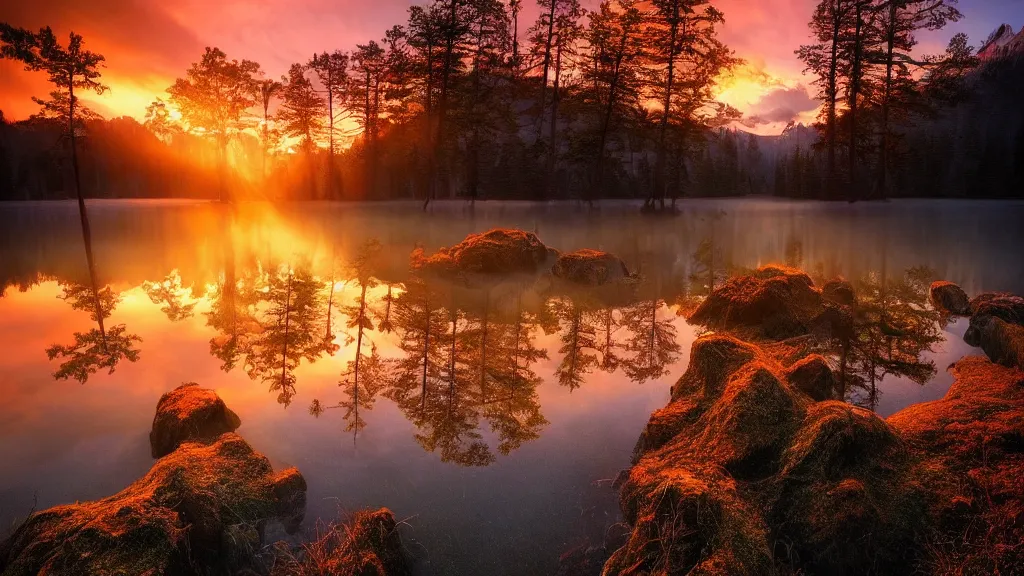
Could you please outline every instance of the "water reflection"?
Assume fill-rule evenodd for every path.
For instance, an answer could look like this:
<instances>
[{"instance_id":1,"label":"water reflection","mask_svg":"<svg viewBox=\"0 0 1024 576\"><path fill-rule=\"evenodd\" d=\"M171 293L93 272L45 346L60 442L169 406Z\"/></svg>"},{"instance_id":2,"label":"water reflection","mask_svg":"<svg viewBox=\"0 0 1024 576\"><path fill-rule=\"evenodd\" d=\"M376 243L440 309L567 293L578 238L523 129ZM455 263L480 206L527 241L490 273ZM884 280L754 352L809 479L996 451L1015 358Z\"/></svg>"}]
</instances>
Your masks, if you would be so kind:
<instances>
[{"instance_id":1,"label":"water reflection","mask_svg":"<svg viewBox=\"0 0 1024 576\"><path fill-rule=\"evenodd\" d=\"M872 408L880 406L884 380L898 378L924 385L935 377L937 370L928 353L943 339L939 319L927 302L927 286L939 273L920 265L894 276L885 251L878 265L837 257L838 251L817 249L795 225L779 236L775 251L752 255L744 250L745 233L734 215L717 210L681 220L683 237L632 228L631 243L619 246L640 274L625 287L583 289L534 278L468 285L440 280L412 269L409 254L421 239L405 228L388 227L383 240L328 231L300 232L274 215L245 213L244 209L221 207L196 219L208 236L170 244L144 263L129 254L119 260L117 282L98 289L69 280L81 275L52 254L33 266L19 256L17 271L2 271L7 283L28 286L52 275L60 279L61 296L73 309L88 312L97 327L74 335L74 342L49 346L46 356L61 363L54 376L84 381L101 369L113 370L121 360L137 361L140 338L121 325L105 325L121 298L112 285L138 287L170 322L183 325L205 320L210 353L226 373L240 368L251 380L262 383L285 408L303 391L301 366L324 361L337 379L337 391L321 391L304 401L313 416L338 417L355 443L368 425L375 402L386 397L416 429L415 442L444 461L469 466L487 465L538 438L547 424L537 389L546 381L557 382L565 393L583 393L598 370L637 384L678 377L685 344L679 341L680 320L729 277L773 260L809 269L819 285L841 270L849 271L858 301L837 313L849 315L848 328L814 336L806 345L830 358L841 384L837 395ZM423 237L430 238L438 229L426 228Z\"/></svg>"},{"instance_id":2,"label":"water reflection","mask_svg":"<svg viewBox=\"0 0 1024 576\"><path fill-rule=\"evenodd\" d=\"M124 323L107 327L104 322L111 315L119 300L118 295L108 286L97 292L90 286L63 281L59 283L62 293L58 298L65 301L75 310L89 311L90 319L98 325L84 332L74 331L72 344L54 343L45 350L48 360L60 360L59 369L52 374L57 381L72 378L84 384L91 376L102 368L113 374L121 360L136 362L141 352L134 346L142 340L138 335L128 333Z\"/></svg>"}]
</instances>

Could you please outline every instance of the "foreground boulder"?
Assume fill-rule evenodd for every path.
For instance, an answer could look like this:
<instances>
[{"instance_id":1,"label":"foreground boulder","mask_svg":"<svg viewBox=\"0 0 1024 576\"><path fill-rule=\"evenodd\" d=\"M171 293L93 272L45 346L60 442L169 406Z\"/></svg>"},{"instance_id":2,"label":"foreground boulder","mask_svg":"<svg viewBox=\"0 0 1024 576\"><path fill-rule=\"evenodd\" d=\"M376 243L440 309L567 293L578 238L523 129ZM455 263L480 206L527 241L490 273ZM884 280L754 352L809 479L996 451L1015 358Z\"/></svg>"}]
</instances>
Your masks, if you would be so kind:
<instances>
[{"instance_id":1,"label":"foreground boulder","mask_svg":"<svg viewBox=\"0 0 1024 576\"><path fill-rule=\"evenodd\" d=\"M319 539L305 546L305 551L297 555L288 555L276 561L270 576L407 576L410 572L404 555L396 521L392 512L384 507L375 511L362 511L355 513L349 521L342 525L332 525L323 531ZM312 549L318 553L309 553Z\"/></svg>"},{"instance_id":2,"label":"foreground boulder","mask_svg":"<svg viewBox=\"0 0 1024 576\"><path fill-rule=\"evenodd\" d=\"M982 357L968 357L959 361L951 368L955 381L943 399L911 406L889 417L888 422L895 429L917 459L916 478L926 487L931 542L917 543L922 565L956 566L958 574L1024 574L1024 481L1024 379L1024 371L997 365ZM933 542L945 543L942 547L933 546Z\"/></svg>"},{"instance_id":3,"label":"foreground boulder","mask_svg":"<svg viewBox=\"0 0 1024 576\"><path fill-rule=\"evenodd\" d=\"M1024 369L1024 325L1012 324L994 316L980 316L972 318L970 326L964 337L968 344L981 348L992 361L1006 366Z\"/></svg>"},{"instance_id":4,"label":"foreground boulder","mask_svg":"<svg viewBox=\"0 0 1024 576\"><path fill-rule=\"evenodd\" d=\"M588 249L584 249L560 255L552 268L552 272L555 277L563 279L575 284L590 286L599 286L623 280L629 276L629 272L624 262L617 257L604 252Z\"/></svg>"},{"instance_id":5,"label":"foreground boulder","mask_svg":"<svg viewBox=\"0 0 1024 576\"><path fill-rule=\"evenodd\" d=\"M537 273L556 253L547 247L532 233L514 229L493 229L483 233L469 235L461 242L452 247L442 248L432 255L426 256L419 252L413 254L413 263L415 267L441 275L468 274L483 274L492 275L521 273L526 274Z\"/></svg>"},{"instance_id":6,"label":"foreground boulder","mask_svg":"<svg viewBox=\"0 0 1024 576\"><path fill-rule=\"evenodd\" d=\"M1024 374L975 357L956 364L957 381L944 400L912 407L886 420L867 410L837 401L815 402L797 389L813 375L827 381L823 359L813 357L787 367L756 345L721 334L702 337L694 343L687 371L672 389L670 404L654 413L636 445L633 464L619 494L623 513L633 530L626 544L614 552L604 568L604 575L677 574L753 575L779 573L844 574L933 572L932 567L964 559L972 569L961 573L1019 573L1024 567L1019 544L1024 528L1024 484L1018 481L1024 470ZM948 550L948 559L934 542L955 542L956 529L971 542L964 549ZM983 499L989 487L994 500Z\"/></svg>"},{"instance_id":7,"label":"foreground boulder","mask_svg":"<svg viewBox=\"0 0 1024 576\"><path fill-rule=\"evenodd\" d=\"M235 431L241 423L237 415L227 407L221 398L212 390L200 388L195 382L184 384L162 396L159 400L150 435L151 452L154 458L159 458L172 452L185 441L211 440L225 433Z\"/></svg>"},{"instance_id":8,"label":"foreground boulder","mask_svg":"<svg viewBox=\"0 0 1024 576\"><path fill-rule=\"evenodd\" d=\"M201 572L196 566L235 568L245 564L260 549L263 526L269 521L280 518L289 519L286 528L296 531L304 514L306 485L298 471L292 468L275 475L268 460L256 452L238 435L228 432L210 443L187 442L156 462L148 473L116 495L96 501L57 506L32 515L0 547L0 568L5 576L45 574L53 575L186 574Z\"/></svg>"},{"instance_id":9,"label":"foreground boulder","mask_svg":"<svg viewBox=\"0 0 1024 576\"><path fill-rule=\"evenodd\" d=\"M713 291L689 317L690 322L720 330L749 329L754 332L753 337L779 340L809 333L815 322L825 311L822 296L814 287L811 278L802 271L780 266L765 266L748 275L732 278Z\"/></svg>"},{"instance_id":10,"label":"foreground boulder","mask_svg":"<svg viewBox=\"0 0 1024 576\"><path fill-rule=\"evenodd\" d=\"M945 281L936 281L931 284L929 291L931 301L936 309L948 315L964 316L970 314L970 303L967 294L957 285L951 282Z\"/></svg>"},{"instance_id":11,"label":"foreground boulder","mask_svg":"<svg viewBox=\"0 0 1024 576\"><path fill-rule=\"evenodd\" d=\"M999 293L987 293L976 297L970 304L972 315L969 326L964 335L964 339L969 345L982 348L991 360L1006 366L1024 369L1024 298L1012 295Z\"/></svg>"}]
</instances>

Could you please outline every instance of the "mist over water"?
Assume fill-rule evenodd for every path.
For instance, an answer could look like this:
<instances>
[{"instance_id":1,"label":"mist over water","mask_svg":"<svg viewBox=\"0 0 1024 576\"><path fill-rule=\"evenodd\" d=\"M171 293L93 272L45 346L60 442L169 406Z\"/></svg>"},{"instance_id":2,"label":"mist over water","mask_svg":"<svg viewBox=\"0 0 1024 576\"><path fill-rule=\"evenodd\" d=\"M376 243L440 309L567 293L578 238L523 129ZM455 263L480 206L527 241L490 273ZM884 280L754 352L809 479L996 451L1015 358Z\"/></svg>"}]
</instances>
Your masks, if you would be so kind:
<instances>
[{"instance_id":1,"label":"mist over water","mask_svg":"<svg viewBox=\"0 0 1024 576\"><path fill-rule=\"evenodd\" d=\"M611 478L629 465L633 445L652 411L665 405L670 385L683 374L698 328L687 325L681 311L732 272L782 262L805 270L817 281L840 276L875 287L900 282L911 269L960 284L970 296L985 291L1023 292L1024 203L913 201L853 205L746 200L682 202L679 216L643 217L634 203L597 203L592 211L573 203L435 203L426 214L414 203L238 205L179 202L90 201L97 283L111 294L105 329L123 328L140 357L98 367L84 382L54 379L62 358L47 359L47 350L97 326L88 307L77 306L73 290L90 282L74 203L20 203L0 206L0 339L0 388L6 396L0 415L0 526L6 527L33 508L112 495L151 466L147 436L158 397L182 382L193 381L214 389L242 418L241 434L276 465L297 465L309 483L307 522L366 507L388 506L403 520L403 536L422 574L551 574L561 553L582 543L598 543L620 516ZM640 278L629 295L601 290L551 294L546 278L458 286L422 280L410 271L410 252L454 245L467 235L501 226L535 232L546 245L564 251L591 247L618 255ZM918 361L934 368L924 383L893 374L849 398L886 415L914 402L941 398L952 380L944 368L972 350L961 341L966 322L930 323ZM282 293L289 331L275 339ZM419 326L429 325L435 334L418 348ZM418 349L426 359L421 382L415 370ZM380 249L356 266L373 238ZM358 356L363 362L358 382L350 364ZM371 347L388 370L376 373ZM325 409L316 417L309 412L314 399ZM278 357L273 342L287 343Z\"/></svg>"}]
</instances>

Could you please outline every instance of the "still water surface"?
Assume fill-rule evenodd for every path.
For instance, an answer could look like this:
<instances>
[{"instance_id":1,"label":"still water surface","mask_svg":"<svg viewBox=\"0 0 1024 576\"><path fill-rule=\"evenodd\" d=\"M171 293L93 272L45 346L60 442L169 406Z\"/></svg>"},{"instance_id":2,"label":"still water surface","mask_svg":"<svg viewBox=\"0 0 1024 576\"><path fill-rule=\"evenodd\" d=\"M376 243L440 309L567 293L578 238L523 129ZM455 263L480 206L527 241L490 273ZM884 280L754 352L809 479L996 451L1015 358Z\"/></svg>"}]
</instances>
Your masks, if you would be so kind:
<instances>
[{"instance_id":1,"label":"still water surface","mask_svg":"<svg viewBox=\"0 0 1024 576\"><path fill-rule=\"evenodd\" d=\"M644 218L633 205L608 203L586 212L574 205L487 203L474 208L441 204L425 215L412 204L241 206L236 209L201 202L90 202L100 314L96 310L74 203L0 204L0 463L0 527L5 528L33 508L112 495L150 468L148 432L158 396L186 380L214 388L242 418L241 434L278 467L297 466L309 482L308 522L365 507L389 506L404 521L403 534L422 574L553 574L559 555L577 545L596 542L620 518L611 479L629 465L632 448L650 413L667 402L669 387L683 372L697 331L680 314L728 274L775 261L800 266L819 280L840 275L877 294L890 294L928 325L901 349L916 359L915 369L894 375L871 364L848 398L886 415L914 402L941 398L952 380L944 367L972 351L961 339L966 322L935 323L914 279L939 277L959 283L970 294L996 289L1024 293L1024 203L909 202L853 205L734 200L688 202L677 218ZM642 279L627 292L555 290L548 279L524 278L456 286L411 274L409 254L418 247L428 252L499 225L535 231L546 244L564 251L592 247L618 254ZM102 337L108 339L108 355L82 355Z\"/></svg>"}]
</instances>

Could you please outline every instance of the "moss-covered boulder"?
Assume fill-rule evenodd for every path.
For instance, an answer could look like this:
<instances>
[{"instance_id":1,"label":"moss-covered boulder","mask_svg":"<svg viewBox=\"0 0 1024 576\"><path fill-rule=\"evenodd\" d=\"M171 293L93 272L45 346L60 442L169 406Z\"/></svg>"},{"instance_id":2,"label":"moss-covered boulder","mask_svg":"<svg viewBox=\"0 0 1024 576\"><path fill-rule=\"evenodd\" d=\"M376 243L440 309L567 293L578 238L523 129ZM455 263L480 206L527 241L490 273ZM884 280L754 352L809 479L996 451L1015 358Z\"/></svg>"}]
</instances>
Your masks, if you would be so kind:
<instances>
[{"instance_id":1,"label":"moss-covered boulder","mask_svg":"<svg viewBox=\"0 0 1024 576\"><path fill-rule=\"evenodd\" d=\"M439 275L476 274L495 275L520 274L532 274L544 269L557 254L542 243L535 234L515 229L493 229L483 233L469 235L461 242L451 247L442 248L432 255L426 256L421 251L413 252L413 267Z\"/></svg>"},{"instance_id":2,"label":"moss-covered boulder","mask_svg":"<svg viewBox=\"0 0 1024 576\"><path fill-rule=\"evenodd\" d=\"M305 483L294 469L275 474L268 460L253 450L240 436L228 432L210 443L187 442L156 462L148 473L119 493L105 499L58 506L32 515L0 547L0 567L4 576L47 574L54 575L191 574L214 568L227 569L223 562L244 563L260 546L259 535L267 522L280 517L301 519L305 506Z\"/></svg>"},{"instance_id":3,"label":"moss-covered boulder","mask_svg":"<svg viewBox=\"0 0 1024 576\"><path fill-rule=\"evenodd\" d=\"M970 301L970 314L974 317L994 316L1008 323L1024 324L1024 298L1006 293L983 293Z\"/></svg>"},{"instance_id":4,"label":"moss-covered boulder","mask_svg":"<svg viewBox=\"0 0 1024 576\"><path fill-rule=\"evenodd\" d=\"M385 507L374 511L361 511L354 514L347 522L327 525L319 531L319 537L295 552L282 555L275 560L270 576L408 576L410 570L404 555L396 521L392 512Z\"/></svg>"},{"instance_id":5,"label":"moss-covered boulder","mask_svg":"<svg viewBox=\"0 0 1024 576\"><path fill-rule=\"evenodd\" d=\"M597 250L584 249L560 255L552 268L552 272L554 276L575 284L587 286L599 286L619 281L629 277L630 273L624 262L616 256Z\"/></svg>"},{"instance_id":6,"label":"moss-covered boulder","mask_svg":"<svg viewBox=\"0 0 1024 576\"><path fill-rule=\"evenodd\" d=\"M1024 325L1009 323L998 317L983 315L973 317L969 327L964 337L968 344L981 348L992 361L1006 366L1024 369Z\"/></svg>"},{"instance_id":7,"label":"moss-covered boulder","mask_svg":"<svg viewBox=\"0 0 1024 576\"><path fill-rule=\"evenodd\" d=\"M814 392L828 386L805 384L833 378L823 357L811 356L785 367L770 349L723 334L702 337L693 344L688 369L672 389L669 405L653 413L636 446L633 464L620 488L622 513L633 528L628 542L612 554L603 574L858 574L937 573L940 566L959 566L964 574L1017 573L1024 569L1024 482L1024 371L1003 367L982 358L962 359L953 369L956 380L943 400L913 406L885 420L868 410L834 400L811 402Z\"/></svg>"},{"instance_id":8,"label":"moss-covered boulder","mask_svg":"<svg viewBox=\"0 0 1024 576\"><path fill-rule=\"evenodd\" d=\"M850 282L842 278L835 278L824 283L821 289L822 296L825 300L836 304L848 306L856 303L856 297L854 289Z\"/></svg>"},{"instance_id":9,"label":"moss-covered boulder","mask_svg":"<svg viewBox=\"0 0 1024 576\"><path fill-rule=\"evenodd\" d=\"M1024 481L1024 380L1024 371L999 365L981 357L967 357L950 368L956 379L943 399L911 406L889 417L888 422L898 433L917 460L915 475L924 486L930 526L924 542L918 545L922 566L955 566L958 574L1024 574Z\"/></svg>"},{"instance_id":10,"label":"moss-covered boulder","mask_svg":"<svg viewBox=\"0 0 1024 576\"><path fill-rule=\"evenodd\" d=\"M754 331L754 336L778 340L809 333L816 321L825 310L821 293L816 290L810 277L802 271L780 266L765 266L750 274L730 279L713 291L690 316L689 321L718 330L745 329Z\"/></svg>"},{"instance_id":11,"label":"moss-covered boulder","mask_svg":"<svg viewBox=\"0 0 1024 576\"><path fill-rule=\"evenodd\" d=\"M52 576L89 574L97 576L232 573L253 563L261 549L264 527L271 521L281 521L287 531L294 532L301 526L306 504L306 482L294 467L275 474L269 461L232 430L238 426L237 418L214 392L190 383L164 395L159 401L153 436L174 449L157 460L147 474L115 495L99 500L57 506L31 515L0 546L0 575L11 576L47 574Z\"/></svg>"},{"instance_id":12,"label":"moss-covered boulder","mask_svg":"<svg viewBox=\"0 0 1024 576\"><path fill-rule=\"evenodd\" d=\"M936 309L946 314L951 315L962 316L970 314L970 303L967 294L956 284L946 281L936 281L931 284L929 291L931 302Z\"/></svg>"},{"instance_id":13,"label":"moss-covered boulder","mask_svg":"<svg viewBox=\"0 0 1024 576\"><path fill-rule=\"evenodd\" d=\"M164 394L158 402L150 434L151 453L154 458L159 458L173 452L182 442L213 439L224 433L236 430L241 423L237 415L227 407L221 398L212 390L201 388L193 381Z\"/></svg>"},{"instance_id":14,"label":"moss-covered boulder","mask_svg":"<svg viewBox=\"0 0 1024 576\"><path fill-rule=\"evenodd\" d=\"M838 383L832 370L825 358L817 354L813 354L798 361L788 368L786 372L786 378L790 385L802 392L815 401L823 401L835 398L838 387Z\"/></svg>"}]
</instances>

